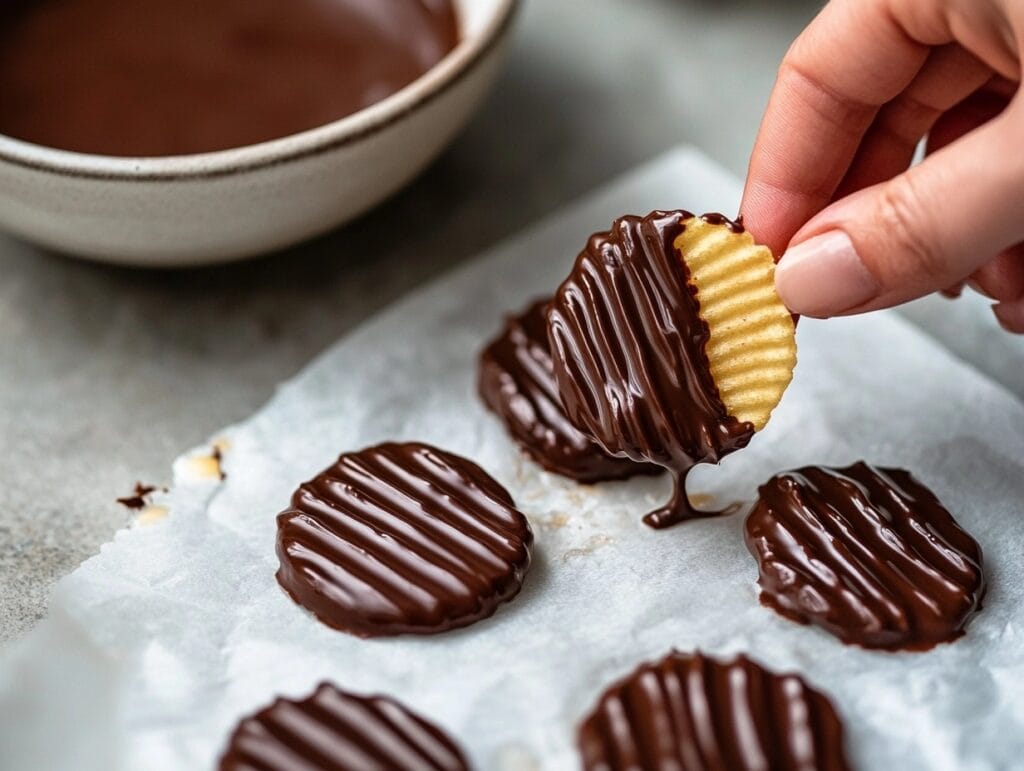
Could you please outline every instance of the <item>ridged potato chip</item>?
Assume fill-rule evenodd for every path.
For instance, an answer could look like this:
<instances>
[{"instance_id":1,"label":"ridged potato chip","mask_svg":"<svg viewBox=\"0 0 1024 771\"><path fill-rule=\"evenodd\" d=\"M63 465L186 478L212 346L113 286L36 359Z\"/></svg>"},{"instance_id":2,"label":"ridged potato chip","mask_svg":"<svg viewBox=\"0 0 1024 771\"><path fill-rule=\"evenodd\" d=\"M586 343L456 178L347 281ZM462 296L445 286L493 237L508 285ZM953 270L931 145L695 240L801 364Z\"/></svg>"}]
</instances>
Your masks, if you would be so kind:
<instances>
[{"instance_id":1,"label":"ridged potato chip","mask_svg":"<svg viewBox=\"0 0 1024 771\"><path fill-rule=\"evenodd\" d=\"M675 240L674 246L687 269L700 306L700 315L708 326L710 337L705 349L711 372L723 403L731 416L743 422L749 422L758 431L764 428L792 378L797 358L794 320L774 288L775 261L769 248L756 244L751 235L719 215L707 215L686 220L684 232Z\"/></svg>"}]
</instances>

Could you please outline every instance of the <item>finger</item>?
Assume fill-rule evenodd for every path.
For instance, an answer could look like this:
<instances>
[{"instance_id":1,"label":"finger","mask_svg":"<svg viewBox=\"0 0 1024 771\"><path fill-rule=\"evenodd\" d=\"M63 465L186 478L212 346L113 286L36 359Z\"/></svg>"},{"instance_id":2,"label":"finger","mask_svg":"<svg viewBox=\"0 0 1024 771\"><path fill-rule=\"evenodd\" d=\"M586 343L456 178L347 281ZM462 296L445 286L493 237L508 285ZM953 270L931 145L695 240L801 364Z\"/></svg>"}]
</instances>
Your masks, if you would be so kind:
<instances>
[{"instance_id":1,"label":"finger","mask_svg":"<svg viewBox=\"0 0 1024 771\"><path fill-rule=\"evenodd\" d=\"M960 297L965 287L964 282L958 282L953 285L940 290L940 294L950 299L956 299Z\"/></svg>"},{"instance_id":2,"label":"finger","mask_svg":"<svg viewBox=\"0 0 1024 771\"><path fill-rule=\"evenodd\" d=\"M990 81L993 73L989 67L960 46L954 44L937 48L930 54L924 67L905 91L881 108L863 140L848 173L836 191L836 199L887 180L906 170L912 161L919 143L945 113Z\"/></svg>"},{"instance_id":3,"label":"finger","mask_svg":"<svg viewBox=\"0 0 1024 771\"><path fill-rule=\"evenodd\" d=\"M1007 250L977 270L971 277L971 285L984 295L996 301L1011 302L1024 299L1024 246L1018 245Z\"/></svg>"},{"instance_id":4,"label":"finger","mask_svg":"<svg viewBox=\"0 0 1024 771\"><path fill-rule=\"evenodd\" d=\"M1020 180L1024 179L1024 158L1018 149L1024 106L1016 104L998 118L958 140L900 176L850 196L818 215L794 237L793 245L783 257L775 275L778 291L792 312L819 317L848 314L890 306L951 286L972 274L995 255L1024 239L1024 196L1020 196Z\"/></svg>"},{"instance_id":5,"label":"finger","mask_svg":"<svg viewBox=\"0 0 1024 771\"><path fill-rule=\"evenodd\" d=\"M746 224L756 237L779 254L799 227L826 205L833 197L879 107L893 99L910 84L928 57L929 47L910 38L891 13L886 0L832 0L793 45L779 68L777 80L751 156L742 208Z\"/></svg>"},{"instance_id":6,"label":"finger","mask_svg":"<svg viewBox=\"0 0 1024 771\"><path fill-rule=\"evenodd\" d=\"M1024 334L1024 300L1019 300L1012 303L1002 303L996 304L993 308L996 317L1002 327L1007 331L1020 334Z\"/></svg>"},{"instance_id":7,"label":"finger","mask_svg":"<svg viewBox=\"0 0 1024 771\"><path fill-rule=\"evenodd\" d=\"M954 106L939 118L929 132L926 150L928 154L934 153L1001 114L1009 104L1012 94L1006 94L1000 89L988 87L978 90Z\"/></svg>"}]
</instances>

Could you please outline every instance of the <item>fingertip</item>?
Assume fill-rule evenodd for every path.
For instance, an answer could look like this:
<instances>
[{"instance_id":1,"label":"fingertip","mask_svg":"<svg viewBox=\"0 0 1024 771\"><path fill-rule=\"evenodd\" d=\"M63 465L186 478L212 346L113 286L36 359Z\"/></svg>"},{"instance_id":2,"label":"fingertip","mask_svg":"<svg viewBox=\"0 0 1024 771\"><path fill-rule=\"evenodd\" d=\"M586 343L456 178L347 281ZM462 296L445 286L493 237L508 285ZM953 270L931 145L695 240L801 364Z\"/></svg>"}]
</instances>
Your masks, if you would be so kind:
<instances>
[{"instance_id":1,"label":"fingertip","mask_svg":"<svg viewBox=\"0 0 1024 771\"><path fill-rule=\"evenodd\" d=\"M850 237L841 230L833 230L811 238L789 249L783 256L776 271L776 289L788 309L793 313L821 318L845 314L867 303L878 296L880 289L878 282L862 262Z\"/></svg>"},{"instance_id":2,"label":"fingertip","mask_svg":"<svg viewBox=\"0 0 1024 771\"><path fill-rule=\"evenodd\" d=\"M993 305L993 312L998 322L1002 328L1008 332L1016 334L1024 334L1024 300L1020 300L1013 302L1003 302Z\"/></svg>"},{"instance_id":3,"label":"fingertip","mask_svg":"<svg viewBox=\"0 0 1024 771\"><path fill-rule=\"evenodd\" d=\"M1024 298L1024 247L1017 246L1002 253L994 259L977 270L971 278L969 285L978 292L998 302L1012 302Z\"/></svg>"},{"instance_id":4,"label":"fingertip","mask_svg":"<svg viewBox=\"0 0 1024 771\"><path fill-rule=\"evenodd\" d=\"M808 214L805 203L800 196L782 191L752 180L748 185L744 195L741 210L744 226L757 242L769 248L778 261L785 251L795 233L804 222Z\"/></svg>"}]
</instances>

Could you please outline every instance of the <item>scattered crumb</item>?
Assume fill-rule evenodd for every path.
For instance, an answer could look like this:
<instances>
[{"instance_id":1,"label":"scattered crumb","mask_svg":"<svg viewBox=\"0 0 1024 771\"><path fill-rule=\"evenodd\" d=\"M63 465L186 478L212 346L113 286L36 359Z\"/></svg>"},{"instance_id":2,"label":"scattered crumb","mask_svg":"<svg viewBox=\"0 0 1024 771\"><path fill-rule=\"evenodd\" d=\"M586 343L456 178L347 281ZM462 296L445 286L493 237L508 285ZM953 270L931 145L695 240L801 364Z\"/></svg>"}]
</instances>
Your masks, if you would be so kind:
<instances>
[{"instance_id":1,"label":"scattered crumb","mask_svg":"<svg viewBox=\"0 0 1024 771\"><path fill-rule=\"evenodd\" d=\"M613 543L614 539L607 535L599 534L590 537L583 547L569 550L564 553L562 557L563 564L574 558L588 556L592 554L597 550Z\"/></svg>"},{"instance_id":2,"label":"scattered crumb","mask_svg":"<svg viewBox=\"0 0 1024 771\"><path fill-rule=\"evenodd\" d=\"M586 485L580 484L566 491L566 495L568 499L574 506L583 507L587 502L588 497L592 495L594 488L592 485Z\"/></svg>"},{"instance_id":3,"label":"scattered crumb","mask_svg":"<svg viewBox=\"0 0 1024 771\"><path fill-rule=\"evenodd\" d=\"M222 467L223 453L231 446L227 440L220 439L214 442L209 455L198 455L190 458L189 463L194 474L202 478L214 478L223 480L227 477Z\"/></svg>"},{"instance_id":4,"label":"scattered crumb","mask_svg":"<svg viewBox=\"0 0 1024 771\"><path fill-rule=\"evenodd\" d=\"M140 482L136 482L132 495L117 498L116 502L132 510L136 510L143 509L147 504L149 496L158 489L153 485L146 485Z\"/></svg>"},{"instance_id":5,"label":"scattered crumb","mask_svg":"<svg viewBox=\"0 0 1024 771\"><path fill-rule=\"evenodd\" d=\"M568 515L561 513L556 513L549 516L541 517L540 516L532 518L533 522L539 527L546 530L557 530L566 526L570 520Z\"/></svg>"},{"instance_id":6,"label":"scattered crumb","mask_svg":"<svg viewBox=\"0 0 1024 771\"><path fill-rule=\"evenodd\" d=\"M136 515L134 522L138 525L152 525L166 518L169 513L169 508L159 505L148 505Z\"/></svg>"}]
</instances>

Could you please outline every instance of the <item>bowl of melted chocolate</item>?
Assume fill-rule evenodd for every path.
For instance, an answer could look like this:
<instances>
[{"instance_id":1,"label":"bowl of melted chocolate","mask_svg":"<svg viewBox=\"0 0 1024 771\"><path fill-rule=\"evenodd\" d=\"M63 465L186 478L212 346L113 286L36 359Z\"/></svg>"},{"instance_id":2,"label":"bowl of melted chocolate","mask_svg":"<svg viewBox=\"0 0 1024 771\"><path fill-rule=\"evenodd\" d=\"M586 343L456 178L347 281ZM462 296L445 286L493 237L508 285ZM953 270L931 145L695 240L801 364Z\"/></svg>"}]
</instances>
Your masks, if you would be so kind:
<instances>
[{"instance_id":1,"label":"bowl of melted chocolate","mask_svg":"<svg viewBox=\"0 0 1024 771\"><path fill-rule=\"evenodd\" d=\"M493 84L517 2L504 0L4 0L0 2L0 229L52 249L105 261L142 265L190 265L242 258L278 249L329 230L366 211L406 184L452 140Z\"/></svg>"}]
</instances>

